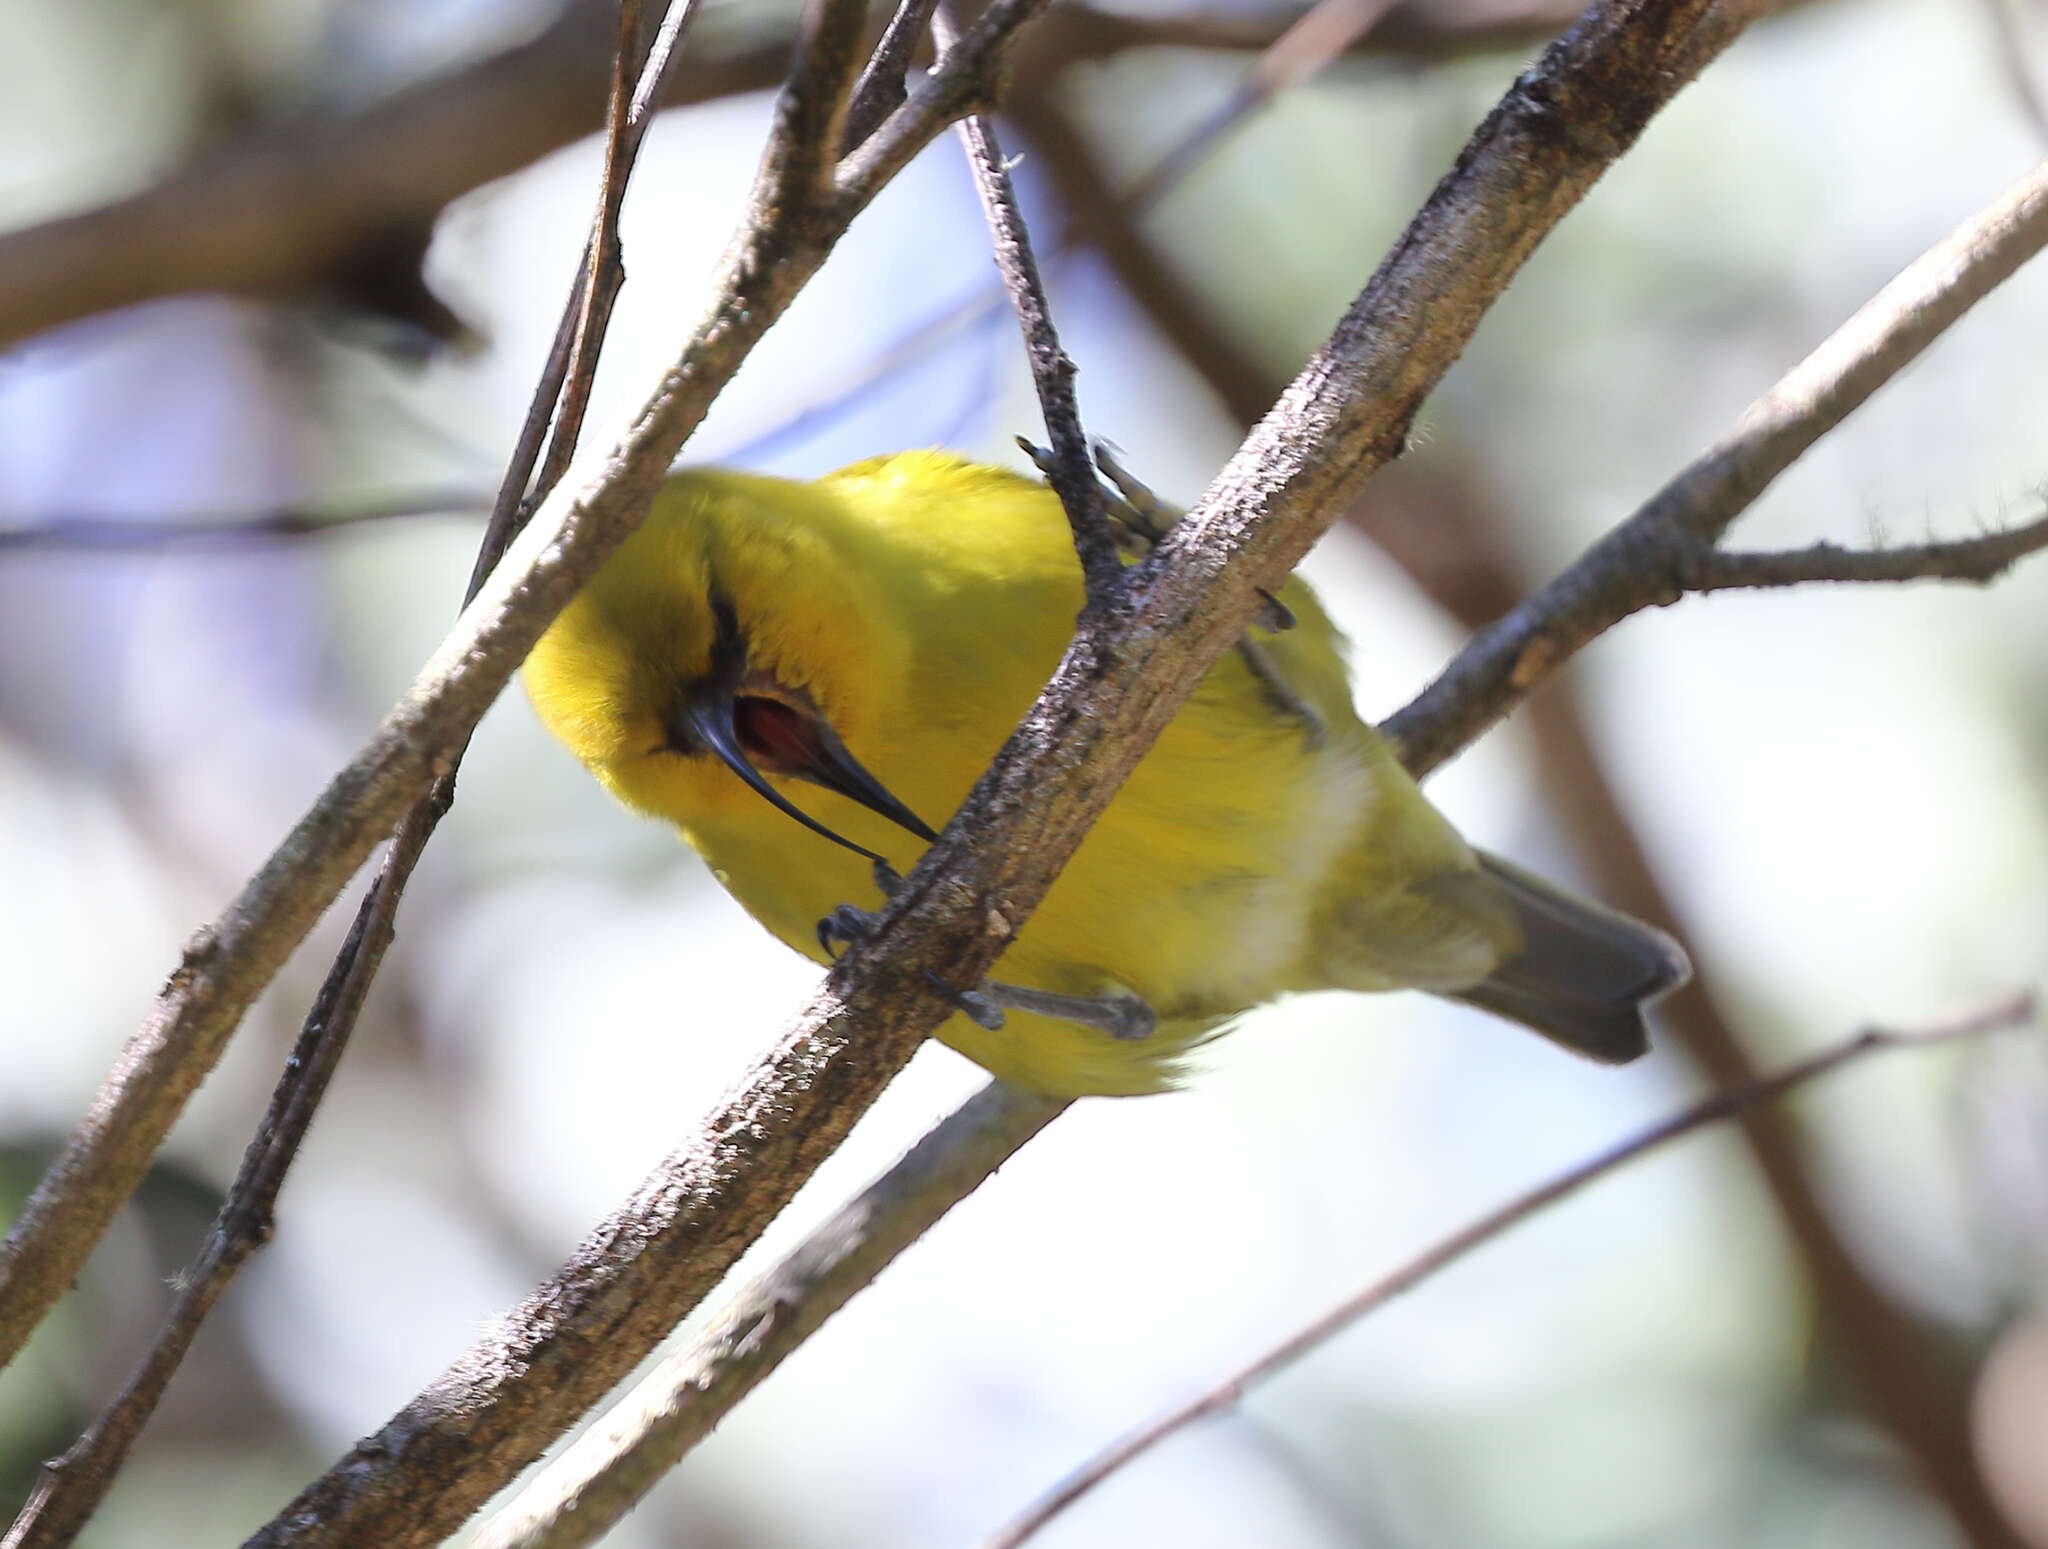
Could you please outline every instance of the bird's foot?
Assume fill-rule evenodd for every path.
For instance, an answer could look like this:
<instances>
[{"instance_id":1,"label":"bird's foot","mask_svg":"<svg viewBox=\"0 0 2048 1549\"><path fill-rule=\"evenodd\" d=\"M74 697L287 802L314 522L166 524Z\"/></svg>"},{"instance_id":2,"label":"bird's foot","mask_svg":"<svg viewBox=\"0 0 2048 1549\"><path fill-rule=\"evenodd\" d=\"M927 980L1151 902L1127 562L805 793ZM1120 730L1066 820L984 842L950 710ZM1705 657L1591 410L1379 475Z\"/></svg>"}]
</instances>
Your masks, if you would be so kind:
<instances>
[{"instance_id":1,"label":"bird's foot","mask_svg":"<svg viewBox=\"0 0 2048 1549\"><path fill-rule=\"evenodd\" d=\"M828 960L836 960L840 949L866 939L874 929L879 914L842 903L817 922L815 929L817 941ZM901 888L902 878L885 859L875 858L872 869L875 885L885 901L893 899Z\"/></svg>"},{"instance_id":2,"label":"bird's foot","mask_svg":"<svg viewBox=\"0 0 2048 1549\"><path fill-rule=\"evenodd\" d=\"M986 1031L1002 1030L1007 1009L1063 1019L1108 1033L1114 1039L1129 1041L1149 1037L1157 1024L1154 1011L1141 997L1127 993L1098 996L1079 996L1043 991L986 980L972 989L958 990L927 971L925 977L948 1003ZM836 959L840 948L866 939L874 930L877 914L844 903L816 923L817 940L828 959ZM875 862L875 883L885 898L894 898L902 880L884 861Z\"/></svg>"},{"instance_id":3,"label":"bird's foot","mask_svg":"<svg viewBox=\"0 0 2048 1549\"><path fill-rule=\"evenodd\" d=\"M1120 1041L1136 1041L1150 1037L1156 1027L1156 1014L1147 1002L1135 994L1123 993L1094 996L1068 995L986 980L976 989L964 992L947 990L948 998L975 1023L991 1031L1001 1029L1005 1009L1061 1019L1105 1033Z\"/></svg>"}]
</instances>

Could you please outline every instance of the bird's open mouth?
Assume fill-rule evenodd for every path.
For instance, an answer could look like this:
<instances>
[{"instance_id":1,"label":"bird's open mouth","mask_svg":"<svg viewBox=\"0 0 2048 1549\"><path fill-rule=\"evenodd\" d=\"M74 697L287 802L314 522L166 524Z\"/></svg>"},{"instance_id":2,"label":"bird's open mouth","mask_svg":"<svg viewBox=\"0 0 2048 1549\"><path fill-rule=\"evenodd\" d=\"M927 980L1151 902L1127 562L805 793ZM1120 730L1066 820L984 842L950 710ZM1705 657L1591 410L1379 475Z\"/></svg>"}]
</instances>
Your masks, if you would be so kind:
<instances>
[{"instance_id":1,"label":"bird's open mouth","mask_svg":"<svg viewBox=\"0 0 2048 1549\"><path fill-rule=\"evenodd\" d=\"M672 702L665 720L667 740L661 751L685 754L710 753L766 801L807 828L872 861L884 858L848 839L801 810L770 783L768 773L817 785L871 810L928 843L938 836L854 757L825 718L802 695L751 680L723 681L728 675L716 674L711 678L683 689Z\"/></svg>"},{"instance_id":2,"label":"bird's open mouth","mask_svg":"<svg viewBox=\"0 0 2048 1549\"><path fill-rule=\"evenodd\" d=\"M825 761L825 754L813 723L819 718L779 699L759 694L740 694L734 698L732 709L734 732L741 748L758 769L799 776Z\"/></svg>"}]
</instances>

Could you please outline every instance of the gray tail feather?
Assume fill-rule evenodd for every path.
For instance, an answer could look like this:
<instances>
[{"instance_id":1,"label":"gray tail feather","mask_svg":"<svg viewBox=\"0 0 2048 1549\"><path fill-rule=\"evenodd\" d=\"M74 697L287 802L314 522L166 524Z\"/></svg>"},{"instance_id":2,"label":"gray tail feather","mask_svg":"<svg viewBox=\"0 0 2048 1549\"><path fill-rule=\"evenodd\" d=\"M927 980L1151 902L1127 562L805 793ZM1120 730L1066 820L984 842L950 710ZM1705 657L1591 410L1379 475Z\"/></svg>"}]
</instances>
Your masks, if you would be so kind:
<instances>
[{"instance_id":1,"label":"gray tail feather","mask_svg":"<svg viewBox=\"0 0 2048 1549\"><path fill-rule=\"evenodd\" d=\"M1684 950L1666 933L1555 886L1484 852L1479 857L1483 871L1504 889L1524 934L1524 949L1483 981L1449 997L1511 1019L1573 1051L1604 1063L1623 1064L1645 1053L1648 1045L1643 1008L1686 982L1692 971Z\"/></svg>"}]
</instances>

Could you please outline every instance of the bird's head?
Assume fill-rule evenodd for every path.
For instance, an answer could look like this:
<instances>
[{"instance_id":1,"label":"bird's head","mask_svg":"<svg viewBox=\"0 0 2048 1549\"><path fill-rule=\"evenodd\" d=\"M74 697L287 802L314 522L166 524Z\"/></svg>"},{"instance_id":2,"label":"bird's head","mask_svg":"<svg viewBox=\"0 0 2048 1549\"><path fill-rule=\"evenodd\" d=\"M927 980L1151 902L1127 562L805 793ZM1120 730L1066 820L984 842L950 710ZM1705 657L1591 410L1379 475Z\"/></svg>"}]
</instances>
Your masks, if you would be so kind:
<instances>
[{"instance_id":1,"label":"bird's head","mask_svg":"<svg viewBox=\"0 0 2048 1549\"><path fill-rule=\"evenodd\" d=\"M884 726L907 678L908 642L888 625L888 572L824 491L794 481L696 470L669 479L641 528L624 543L539 642L526 665L527 685L541 718L616 794L633 806L688 823L763 800L810 829L865 856L874 854L801 809L783 788L793 780L831 791L927 841L936 835L851 752Z\"/></svg>"}]
</instances>

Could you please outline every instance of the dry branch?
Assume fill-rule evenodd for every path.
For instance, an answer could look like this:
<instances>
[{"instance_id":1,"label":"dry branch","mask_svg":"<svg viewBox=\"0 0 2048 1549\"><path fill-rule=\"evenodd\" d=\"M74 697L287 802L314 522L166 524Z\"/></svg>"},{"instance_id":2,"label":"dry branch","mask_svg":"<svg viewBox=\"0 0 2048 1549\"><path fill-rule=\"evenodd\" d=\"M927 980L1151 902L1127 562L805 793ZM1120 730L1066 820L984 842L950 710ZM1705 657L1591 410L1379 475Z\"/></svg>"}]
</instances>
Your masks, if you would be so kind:
<instances>
[{"instance_id":1,"label":"dry branch","mask_svg":"<svg viewBox=\"0 0 2048 1549\"><path fill-rule=\"evenodd\" d=\"M957 127L989 226L993 256L1016 318L1051 448L1041 467L1067 515L1091 607L1109 603L1122 583L1122 567L1074 393L1075 366L1061 346L1031 242L994 129L984 114L965 117ZM935 18L935 37L945 43L956 31L943 5Z\"/></svg>"},{"instance_id":2,"label":"dry branch","mask_svg":"<svg viewBox=\"0 0 2048 1549\"><path fill-rule=\"evenodd\" d=\"M1845 583L1897 583L1924 580L1988 584L2020 560L2048 547L2048 516L2018 526L1964 538L1864 550L1823 543L1796 550L1772 552L1727 551L1699 544L1680 560L1676 576L1682 589L1689 592L1775 587L1822 582Z\"/></svg>"},{"instance_id":3,"label":"dry branch","mask_svg":"<svg viewBox=\"0 0 2048 1549\"><path fill-rule=\"evenodd\" d=\"M1385 723L1412 768L1430 770L1506 713L1560 662L1627 614L1683 596L1689 570L1778 475L2048 243L2048 161L2043 161L1996 200L1904 270L1741 416L1731 431L1557 578L1479 635L1417 700ZM1979 555L2002 552L1996 545L2018 541L2018 550L1991 570L1992 575L2039 540L2039 523L2012 533L1931 548Z\"/></svg>"},{"instance_id":4,"label":"dry branch","mask_svg":"<svg viewBox=\"0 0 2048 1549\"><path fill-rule=\"evenodd\" d=\"M613 1413L535 1474L515 1500L488 1523L469 1549L576 1549L595 1542L738 1403L875 1276L1068 1106L992 1082L936 1127L900 1161L806 1237L800 1246L731 1297L691 1340L661 1362Z\"/></svg>"}]
</instances>

